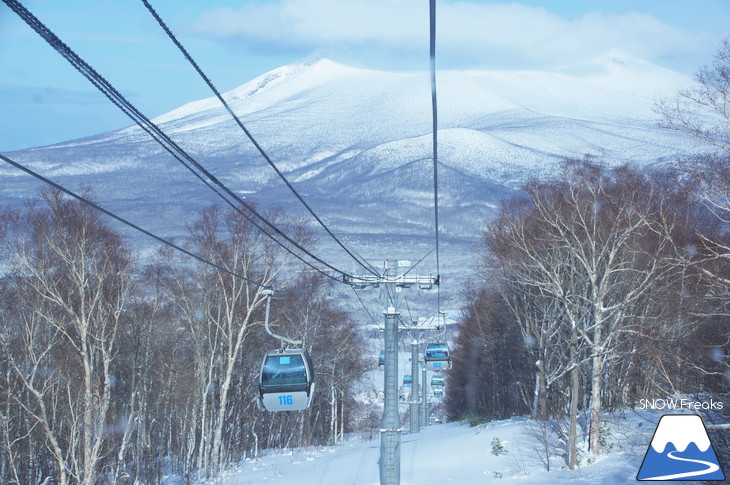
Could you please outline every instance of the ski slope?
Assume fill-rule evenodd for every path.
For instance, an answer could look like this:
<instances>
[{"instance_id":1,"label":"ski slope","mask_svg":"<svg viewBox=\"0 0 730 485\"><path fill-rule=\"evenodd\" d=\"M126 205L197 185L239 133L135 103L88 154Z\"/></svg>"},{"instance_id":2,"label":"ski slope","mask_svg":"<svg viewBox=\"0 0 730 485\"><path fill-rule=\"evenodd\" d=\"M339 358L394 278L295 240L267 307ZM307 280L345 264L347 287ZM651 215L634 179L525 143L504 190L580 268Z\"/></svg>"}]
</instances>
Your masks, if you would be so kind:
<instances>
[{"instance_id":1,"label":"ski slope","mask_svg":"<svg viewBox=\"0 0 730 485\"><path fill-rule=\"evenodd\" d=\"M551 459L552 471L547 471L538 453L539 447L531 428L531 422L522 418L513 418L474 427L458 422L430 426L413 435L403 431L401 449L401 485L473 484L482 483L549 485L565 482L584 484L623 485L634 482L641 460L641 456L648 446L654 424L647 422L642 432L624 433L631 427L637 428L636 423L620 425L613 429L613 435L617 440L613 451L589 464L587 452L583 456L583 466L574 471L567 470L561 457L556 456ZM268 453L255 460L248 460L214 480L200 483L207 485L238 485L261 484L284 485L379 485L378 461L380 450L380 438L363 442L353 437L345 445ZM165 485L179 485L171 477ZM504 451L499 452L494 443L500 444Z\"/></svg>"}]
</instances>

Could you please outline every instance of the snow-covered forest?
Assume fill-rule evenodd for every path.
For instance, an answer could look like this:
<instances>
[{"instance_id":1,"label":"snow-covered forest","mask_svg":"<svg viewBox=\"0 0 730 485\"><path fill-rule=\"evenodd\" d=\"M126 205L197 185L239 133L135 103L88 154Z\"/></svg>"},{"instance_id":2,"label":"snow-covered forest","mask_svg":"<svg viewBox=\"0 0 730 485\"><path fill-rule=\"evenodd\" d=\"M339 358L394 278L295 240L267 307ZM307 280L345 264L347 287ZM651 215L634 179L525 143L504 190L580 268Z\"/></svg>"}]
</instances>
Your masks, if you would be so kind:
<instances>
[{"instance_id":1,"label":"snow-covered forest","mask_svg":"<svg viewBox=\"0 0 730 485\"><path fill-rule=\"evenodd\" d=\"M40 188L41 201L0 212L0 483L51 485L156 484L172 476L187 484L218 478L227 468L270 450L337 445L350 433L378 433L381 404L361 399L360 387L377 364L368 337L336 300L332 289L336 282L296 267L297 247L318 247L310 228L278 207L264 211L267 219L292 237L297 246L279 246L251 221L246 208L235 210L212 205L196 212L178 244L219 267L193 261L167 247L145 257L103 214L55 189ZM699 71L693 87L655 105L662 126L704 143L708 151L668 163L607 166L591 157L566 160L554 176L529 179L517 196L504 199L491 222L475 220L469 232L483 231L469 288L463 291L462 321L453 343L453 368L447 373L444 411L450 419L478 423L520 416L535 422L533 447L543 454L545 471L580 469L580 449L597 459L613 444L606 437L607 416L612 412L636 407L641 399L692 396L696 401L722 403L721 408L702 410L722 464L730 464L730 436L726 427L730 410L730 231L730 38L718 50L715 64ZM270 413L256 407L262 354L278 344L263 331L267 289L276 288L271 307L271 324L276 332L303 341L314 360L316 387L313 403L303 412ZM491 441L493 455L500 456L500 441ZM90 188L83 196L94 201L98 196Z\"/></svg>"},{"instance_id":2,"label":"snow-covered forest","mask_svg":"<svg viewBox=\"0 0 730 485\"><path fill-rule=\"evenodd\" d=\"M96 211L55 191L43 191L44 204L3 215L2 344L3 384L2 388L3 480L18 483L41 483L46 476L58 483L157 483L165 472L187 477L210 476L227 464L267 448L336 442L351 427L352 389L368 368L361 353L362 341L348 316L335 309L326 296L328 284L314 277L283 272L291 258L239 213L212 207L201 213L185 244L193 251L250 280L281 288L272 305L272 325L277 332L304 339L315 358L319 392L307 412L270 414L256 409L257 379L263 350L277 346L262 330L264 288L205 265L192 265L167 251L159 255L160 264L142 266L126 243ZM268 215L283 227L287 222L272 214Z\"/></svg>"},{"instance_id":3,"label":"snow-covered forest","mask_svg":"<svg viewBox=\"0 0 730 485\"><path fill-rule=\"evenodd\" d=\"M727 229L730 211L730 141L727 137L730 115L726 101L730 86L730 41L723 42L714 66L699 71L694 87L656 105L663 123L720 150L696 155L675 165L640 169L629 166L608 169L587 159L566 161L560 174L549 180L534 180L525 185L524 195L504 201L497 218L483 231L480 268L485 283L468 293L453 371L448 376L447 406L452 419L474 416L496 418L528 413L542 421L557 420L558 426L545 430L545 443L549 434L557 434L565 444L565 461L570 470L578 466L577 441L586 439L592 455L600 455L605 445L602 435L604 411L632 407L646 397L692 395L703 401L725 403L706 411L709 422L726 423L730 372L728 352L730 333L727 305L730 248ZM717 442L727 461L728 433L718 433Z\"/></svg>"}]
</instances>

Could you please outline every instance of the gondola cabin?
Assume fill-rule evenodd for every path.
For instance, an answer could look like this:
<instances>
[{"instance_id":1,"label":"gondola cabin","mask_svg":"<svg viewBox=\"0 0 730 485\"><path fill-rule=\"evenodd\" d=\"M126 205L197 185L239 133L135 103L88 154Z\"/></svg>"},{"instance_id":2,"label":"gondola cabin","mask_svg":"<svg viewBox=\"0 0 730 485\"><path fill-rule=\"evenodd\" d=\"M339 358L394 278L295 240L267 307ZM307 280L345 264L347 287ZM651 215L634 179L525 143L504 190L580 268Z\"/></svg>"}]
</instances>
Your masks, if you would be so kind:
<instances>
[{"instance_id":1,"label":"gondola cabin","mask_svg":"<svg viewBox=\"0 0 730 485\"><path fill-rule=\"evenodd\" d=\"M431 386L434 387L443 387L445 383L443 377L438 375L436 375L431 378Z\"/></svg>"},{"instance_id":2,"label":"gondola cabin","mask_svg":"<svg viewBox=\"0 0 730 485\"><path fill-rule=\"evenodd\" d=\"M433 390L433 397L436 398L441 398L444 396L444 392L443 389L439 388L437 388Z\"/></svg>"},{"instance_id":3,"label":"gondola cabin","mask_svg":"<svg viewBox=\"0 0 730 485\"><path fill-rule=\"evenodd\" d=\"M424 358L426 367L427 369L438 372L450 369L451 365L451 361L448 347L446 343L440 342L442 343L431 343L427 344Z\"/></svg>"},{"instance_id":4,"label":"gondola cabin","mask_svg":"<svg viewBox=\"0 0 730 485\"><path fill-rule=\"evenodd\" d=\"M314 375L313 366L308 352L303 349L288 349L286 350L272 350L267 353L261 367L259 388L261 406L268 411L299 411L307 408L311 401L314 389Z\"/></svg>"},{"instance_id":5,"label":"gondola cabin","mask_svg":"<svg viewBox=\"0 0 730 485\"><path fill-rule=\"evenodd\" d=\"M407 387L413 386L412 385L412 381L413 383L412 376L410 375L404 375L403 381L403 385Z\"/></svg>"},{"instance_id":6,"label":"gondola cabin","mask_svg":"<svg viewBox=\"0 0 730 485\"><path fill-rule=\"evenodd\" d=\"M379 367L382 369L384 367L385 363L385 352L380 352L379 361Z\"/></svg>"}]
</instances>

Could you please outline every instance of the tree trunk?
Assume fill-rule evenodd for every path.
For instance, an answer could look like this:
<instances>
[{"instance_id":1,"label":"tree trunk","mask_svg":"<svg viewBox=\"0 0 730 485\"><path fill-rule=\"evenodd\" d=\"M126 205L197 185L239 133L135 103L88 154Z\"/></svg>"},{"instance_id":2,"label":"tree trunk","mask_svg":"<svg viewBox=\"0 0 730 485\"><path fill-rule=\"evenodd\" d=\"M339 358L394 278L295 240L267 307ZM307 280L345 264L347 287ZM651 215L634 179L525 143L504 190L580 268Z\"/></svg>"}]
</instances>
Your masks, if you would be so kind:
<instances>
[{"instance_id":1,"label":"tree trunk","mask_svg":"<svg viewBox=\"0 0 730 485\"><path fill-rule=\"evenodd\" d=\"M568 466L570 470L574 470L578 464L577 455L577 425L580 381L580 367L578 363L578 353L577 334L574 328L574 333L571 342L570 352L571 356L571 360L573 367L570 372L570 400L569 417L570 421L569 426L568 449Z\"/></svg>"},{"instance_id":2,"label":"tree trunk","mask_svg":"<svg viewBox=\"0 0 730 485\"><path fill-rule=\"evenodd\" d=\"M548 419L547 392L547 377L545 373L545 368L544 359L540 359L538 363L538 372L536 376L538 380L538 392L536 397L539 407L539 413L537 417L538 420L545 421Z\"/></svg>"},{"instance_id":3,"label":"tree trunk","mask_svg":"<svg viewBox=\"0 0 730 485\"><path fill-rule=\"evenodd\" d=\"M218 418L213 443L213 475L217 476L220 471L221 463L221 453L223 429L227 407L227 399L231 381L233 364L229 362L224 381L221 390L221 395L218 410Z\"/></svg>"},{"instance_id":4,"label":"tree trunk","mask_svg":"<svg viewBox=\"0 0 730 485\"><path fill-rule=\"evenodd\" d=\"M592 453L596 455L600 454L601 432L600 426L601 418L601 408L602 378L604 363L604 356L600 354L600 346L596 351L598 355L594 355L592 359L591 399L590 439L589 445Z\"/></svg>"},{"instance_id":5,"label":"tree trunk","mask_svg":"<svg viewBox=\"0 0 730 485\"><path fill-rule=\"evenodd\" d=\"M591 452L595 455L600 454L601 430L600 431L601 410L602 398L601 400L603 371L605 359L603 352L603 344L602 340L603 336L602 328L603 322L603 316L599 309L594 309L593 317L595 328L593 336L592 372L591 385L591 402L590 435L589 445Z\"/></svg>"}]
</instances>

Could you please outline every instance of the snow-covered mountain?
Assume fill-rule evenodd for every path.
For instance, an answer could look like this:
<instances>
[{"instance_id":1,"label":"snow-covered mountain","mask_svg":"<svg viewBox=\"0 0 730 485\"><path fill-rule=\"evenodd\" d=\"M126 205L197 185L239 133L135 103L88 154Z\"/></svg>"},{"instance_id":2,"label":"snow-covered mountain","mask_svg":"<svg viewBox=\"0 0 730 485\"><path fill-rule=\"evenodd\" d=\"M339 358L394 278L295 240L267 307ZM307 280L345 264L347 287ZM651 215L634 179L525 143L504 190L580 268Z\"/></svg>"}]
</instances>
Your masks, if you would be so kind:
<instances>
[{"instance_id":1,"label":"snow-covered mountain","mask_svg":"<svg viewBox=\"0 0 730 485\"><path fill-rule=\"evenodd\" d=\"M401 257L414 258L424 255L433 239L433 198L430 84L427 72L385 72L349 67L324 59L277 68L225 94L232 107L263 148L324 221L367 258ZM563 158L590 155L608 164L631 162L650 165L697 149L683 137L656 126L651 108L655 99L688 85L691 79L624 54L614 53L583 66L567 66L559 72L501 71L442 71L437 73L439 118L439 189L444 251L454 250L454 258L447 261L454 268L467 262L463 243L474 241L504 195L514 192L530 176L549 175ZM208 189L136 126L56 145L6 154L71 189L92 186L101 205L164 236L181 236L196 210L215 199ZM296 215L305 212L214 97L190 103L153 119L164 131L233 190L265 205L280 205ZM35 194L38 182L8 166L0 166L0 204L14 206Z\"/></svg>"}]
</instances>

